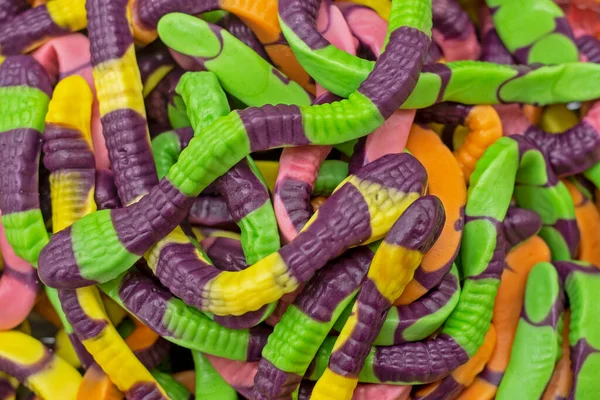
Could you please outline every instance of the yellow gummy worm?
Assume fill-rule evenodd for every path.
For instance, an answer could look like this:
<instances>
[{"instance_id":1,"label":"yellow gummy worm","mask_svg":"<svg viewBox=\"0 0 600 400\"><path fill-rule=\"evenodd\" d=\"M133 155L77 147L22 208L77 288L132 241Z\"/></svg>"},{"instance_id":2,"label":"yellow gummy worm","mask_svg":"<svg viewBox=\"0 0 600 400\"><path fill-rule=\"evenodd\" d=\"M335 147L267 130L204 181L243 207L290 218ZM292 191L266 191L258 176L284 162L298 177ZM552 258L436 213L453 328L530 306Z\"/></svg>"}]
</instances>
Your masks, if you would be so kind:
<instances>
[{"instance_id":1,"label":"yellow gummy worm","mask_svg":"<svg viewBox=\"0 0 600 400\"><path fill-rule=\"evenodd\" d=\"M48 349L38 340L26 334L14 330L0 332L0 358L8 365L12 364L25 373L23 384L35 393L45 399L75 400L82 377L76 369Z\"/></svg>"}]
</instances>

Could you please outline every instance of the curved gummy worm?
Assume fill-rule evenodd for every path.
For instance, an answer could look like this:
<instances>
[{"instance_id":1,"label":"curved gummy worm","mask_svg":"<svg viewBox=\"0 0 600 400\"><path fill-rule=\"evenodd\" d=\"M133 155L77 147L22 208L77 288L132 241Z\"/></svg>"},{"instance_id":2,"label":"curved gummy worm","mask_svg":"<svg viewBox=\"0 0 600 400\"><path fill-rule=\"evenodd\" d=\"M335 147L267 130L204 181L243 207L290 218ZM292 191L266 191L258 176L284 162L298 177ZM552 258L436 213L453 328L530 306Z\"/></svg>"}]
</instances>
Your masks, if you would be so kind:
<instances>
[{"instance_id":1,"label":"curved gummy worm","mask_svg":"<svg viewBox=\"0 0 600 400\"><path fill-rule=\"evenodd\" d=\"M196 388L195 395L197 399L237 400L238 396L236 390L224 380L221 376L215 369L210 362L201 352L193 351L192 354L194 362L196 377Z\"/></svg>"},{"instance_id":2,"label":"curved gummy worm","mask_svg":"<svg viewBox=\"0 0 600 400\"><path fill-rule=\"evenodd\" d=\"M334 344L327 369L316 383L311 398L320 399L351 399L358 382L358 375L363 366L372 344L379 333L385 317L394 300L398 298L413 275L423 256L433 245L440 233L445 221L445 215L441 201L433 196L425 196L414 201L406 210L392 227L377 250L369 268L366 280L361 287L352 312Z\"/></svg>"},{"instance_id":3,"label":"curved gummy worm","mask_svg":"<svg viewBox=\"0 0 600 400\"><path fill-rule=\"evenodd\" d=\"M536 265L529 274L526 287L523 307L512 347L510 361L499 386L496 398L501 400L514 398L515 395L525 399L540 398L551 377L555 364L560 356L563 323L564 299L563 287L556 270L551 263L544 262Z\"/></svg>"},{"instance_id":4,"label":"curved gummy worm","mask_svg":"<svg viewBox=\"0 0 600 400\"><path fill-rule=\"evenodd\" d=\"M534 211L516 207L509 207L505 217L502 223L504 237L506 241L506 251L507 253L513 248L524 242L538 233L542 227L542 221L540 216Z\"/></svg>"},{"instance_id":5,"label":"curved gummy worm","mask_svg":"<svg viewBox=\"0 0 600 400\"><path fill-rule=\"evenodd\" d=\"M202 247L206 252L208 256L213 262L215 266L221 270L237 271L238 270L245 269L247 265L240 241L239 240L227 237L210 237L201 241L200 243Z\"/></svg>"},{"instance_id":6,"label":"curved gummy worm","mask_svg":"<svg viewBox=\"0 0 600 400\"><path fill-rule=\"evenodd\" d=\"M0 25L0 57L29 52L43 44L46 40L85 28L86 24L85 0L55 0L23 12Z\"/></svg>"},{"instance_id":7,"label":"curved gummy worm","mask_svg":"<svg viewBox=\"0 0 600 400\"><path fill-rule=\"evenodd\" d=\"M492 18L498 34L506 47L518 61L524 64L540 63L545 64L552 64L578 61L578 52L571 29L560 7L551 0L543 0L522 3L509 0L486 0L486 5L493 10Z\"/></svg>"},{"instance_id":8,"label":"curved gummy worm","mask_svg":"<svg viewBox=\"0 0 600 400\"><path fill-rule=\"evenodd\" d=\"M0 336L0 372L4 372L20 381L35 393L47 399L56 399L75 400L82 378L78 371L62 359L56 356L39 341L28 335L17 331L1 331Z\"/></svg>"},{"instance_id":9,"label":"curved gummy worm","mask_svg":"<svg viewBox=\"0 0 600 400\"><path fill-rule=\"evenodd\" d=\"M472 60L478 60L481 51L474 27L466 12L461 7L457 0L432 0L433 29L432 33L434 41L441 47L445 61Z\"/></svg>"},{"instance_id":10,"label":"curved gummy worm","mask_svg":"<svg viewBox=\"0 0 600 400\"><path fill-rule=\"evenodd\" d=\"M48 76L42 67L30 56L14 56L6 59L0 66L0 95L3 100L0 109L0 144L3 149L3 153L0 158L0 206L6 237L16 255L24 259L35 267L42 247L47 243L48 237L40 207L38 174L41 149L41 135L44 128L44 119L52 89Z\"/></svg>"},{"instance_id":11,"label":"curved gummy worm","mask_svg":"<svg viewBox=\"0 0 600 400\"><path fill-rule=\"evenodd\" d=\"M193 398L192 394L188 391L186 387L177 381L171 374L159 371L158 369L155 369L150 372L153 376L165 390L170 400L188 400Z\"/></svg>"},{"instance_id":12,"label":"curved gummy worm","mask_svg":"<svg viewBox=\"0 0 600 400\"><path fill-rule=\"evenodd\" d=\"M265 51L264 47L256 37L251 28L233 14L227 14L219 23L230 33L268 62L270 62L269 57Z\"/></svg>"},{"instance_id":13,"label":"curved gummy worm","mask_svg":"<svg viewBox=\"0 0 600 400\"><path fill-rule=\"evenodd\" d=\"M171 122L171 118L175 118L177 127L182 127L189 126L189 119L181 117L179 110L175 105L177 96L175 93L175 89L180 79L185 71L177 67L166 75L148 95L144 100L146 108L149 130L152 137L156 136L159 133L163 132L172 128Z\"/></svg>"},{"instance_id":14,"label":"curved gummy worm","mask_svg":"<svg viewBox=\"0 0 600 400\"><path fill-rule=\"evenodd\" d=\"M484 367L492 355L496 342L496 329L493 323L484 338L484 342L474 355L468 362L454 370L451 374L440 381L427 385L420 389L413 395L413 399L418 400L431 400L438 399L451 400L457 398L462 390L471 384L478 374Z\"/></svg>"},{"instance_id":15,"label":"curved gummy worm","mask_svg":"<svg viewBox=\"0 0 600 400\"><path fill-rule=\"evenodd\" d=\"M266 52L277 67L282 69L285 74L311 92L314 92L314 85L306 71L302 69L288 45L282 37L281 29L277 20L277 1L273 0L252 1L242 0L205 0L190 2L173 2L169 0L135 0L131 6L134 31L136 40L148 43L156 39L156 29L161 17L169 13L179 12L193 15L197 15L208 11L220 9L231 12L241 18L243 22L249 26L263 45Z\"/></svg>"},{"instance_id":16,"label":"curved gummy worm","mask_svg":"<svg viewBox=\"0 0 600 400\"><path fill-rule=\"evenodd\" d=\"M465 125L470 131L463 144L455 151L455 155L464 175L465 180L468 181L475 167L476 163L490 145L502 136L502 125L499 117L493 107L484 105L472 106L450 103L442 103L419 111L416 117L416 122L427 123L431 122L440 123L446 125Z\"/></svg>"},{"instance_id":17,"label":"curved gummy worm","mask_svg":"<svg viewBox=\"0 0 600 400\"><path fill-rule=\"evenodd\" d=\"M413 124L406 147L424 166L428 175L428 186L429 194L435 195L441 200L445 210L446 222L439 238L428 253L424 257L420 265L415 272L415 278L407 286L403 294L394 304L399 305L405 305L410 304L438 285L450 269L458 253L463 232L464 220L464 209L467 198L467 191L460 167L453 155L434 132Z\"/></svg>"},{"instance_id":18,"label":"curved gummy worm","mask_svg":"<svg viewBox=\"0 0 600 400\"><path fill-rule=\"evenodd\" d=\"M93 363L86 371L78 391L77 400L122 400L124 396L110 379L96 363Z\"/></svg>"},{"instance_id":19,"label":"curved gummy worm","mask_svg":"<svg viewBox=\"0 0 600 400\"><path fill-rule=\"evenodd\" d=\"M263 357L259 363L257 373L254 379L253 397L257 399L275 398L289 395L297 389L300 382L323 341L344 309L356 294L366 275L374 254L368 247L359 247L348 252L327 264L326 267L317 272L290 306L285 311L280 320L275 326L262 353Z\"/></svg>"},{"instance_id":20,"label":"curved gummy worm","mask_svg":"<svg viewBox=\"0 0 600 400\"><path fill-rule=\"evenodd\" d=\"M331 195L337 186L345 179L348 174L348 163L338 160L325 160L320 166L317 177L314 183L312 193L313 196L327 196Z\"/></svg>"},{"instance_id":21,"label":"curved gummy worm","mask_svg":"<svg viewBox=\"0 0 600 400\"><path fill-rule=\"evenodd\" d=\"M187 70L206 70L215 73L224 89L249 106L260 106L266 104L286 104L309 105L311 100L310 95L297 83L288 79L285 75L270 64L242 42L221 27L206 22L193 16L174 12L163 17L157 27L162 41L173 50L172 54L181 67ZM232 60L238 60L235 65L244 64L244 70L233 68Z\"/></svg>"},{"instance_id":22,"label":"curved gummy worm","mask_svg":"<svg viewBox=\"0 0 600 400\"><path fill-rule=\"evenodd\" d=\"M583 261L596 265L600 265L600 238L598 235L600 228L600 212L589 198L571 182L565 181L564 182L572 198L575 205L575 213L578 226L581 233L581 239L577 258Z\"/></svg>"},{"instance_id":23,"label":"curved gummy worm","mask_svg":"<svg viewBox=\"0 0 600 400\"><path fill-rule=\"evenodd\" d=\"M152 151L158 177L161 178L165 176L172 165L176 163L180 153L188 144L191 139L194 135L193 129L187 127L163 132L152 139Z\"/></svg>"},{"instance_id":24,"label":"curved gummy worm","mask_svg":"<svg viewBox=\"0 0 600 400\"><path fill-rule=\"evenodd\" d=\"M18 388L19 384L17 380L5 373L0 372L0 400L15 400L16 392Z\"/></svg>"},{"instance_id":25,"label":"curved gummy worm","mask_svg":"<svg viewBox=\"0 0 600 400\"><path fill-rule=\"evenodd\" d=\"M261 328L238 330L223 327L193 307L189 306L140 272L130 271L111 281L99 286L112 299L130 312L143 323L168 341L190 349L233 359L255 361L260 358L260 354L266 342L268 332Z\"/></svg>"},{"instance_id":26,"label":"curved gummy worm","mask_svg":"<svg viewBox=\"0 0 600 400\"><path fill-rule=\"evenodd\" d=\"M140 325L133 330L125 339L125 342L134 353L139 360L147 369L151 370L157 367L169 353L170 346L170 342L163 339L156 333L146 326Z\"/></svg>"},{"instance_id":27,"label":"curved gummy worm","mask_svg":"<svg viewBox=\"0 0 600 400\"><path fill-rule=\"evenodd\" d=\"M27 317L35 303L38 285L37 271L26 261L16 255L7 240L4 228L0 223L0 249L2 256L3 266L2 275L0 279L0 330L6 330L14 328L23 322Z\"/></svg>"},{"instance_id":28,"label":"curved gummy worm","mask_svg":"<svg viewBox=\"0 0 600 400\"><path fill-rule=\"evenodd\" d=\"M136 57L143 87L143 95L145 99L157 86L175 67L175 62L171 56L168 48L161 41L157 41L147 46L137 53Z\"/></svg>"},{"instance_id":29,"label":"curved gummy worm","mask_svg":"<svg viewBox=\"0 0 600 400\"><path fill-rule=\"evenodd\" d=\"M465 211L467 220L462 243L461 259L463 271L463 286L458 304L444 324L440 334L436 338L419 342L372 349L359 376L360 381L394 383L398 384L431 382L446 376L455 368L465 363L479 348L491 322L492 309L504 263L504 241L500 222L506 214L516 182L515 195L519 206L532 209L541 214L543 222L559 220L561 213L572 214L572 203L564 186L552 175L541 152L524 137L503 137L490 146L478 163L472 176L468 202ZM318 378L325 368L326 358L332 347L331 341L327 340L317 355L315 369L310 378ZM530 195L535 192L537 201L544 199L560 205L549 213L541 204L532 202ZM565 246L562 241L549 241L551 248L558 252ZM545 225L540 232L547 231L554 228ZM488 249L483 253L474 249ZM556 231L555 239L561 234Z\"/></svg>"},{"instance_id":30,"label":"curved gummy worm","mask_svg":"<svg viewBox=\"0 0 600 400\"><path fill-rule=\"evenodd\" d=\"M234 231L238 229L237 226L233 220L226 203L222 196L206 195L201 195L196 198L190 210L188 217L188 220L192 226L197 226L222 229Z\"/></svg>"},{"instance_id":31,"label":"curved gummy worm","mask_svg":"<svg viewBox=\"0 0 600 400\"><path fill-rule=\"evenodd\" d=\"M492 322L497 327L497 343L491 358L483 371L476 379L460 396L460 400L489 400L493 399L510 359L511 350L519 320L520 311L522 307L527 279L530 270L539 262L550 262L550 250L542 239L536 236L527 240L517 247L509 251L506 257L506 266L502 274L497 296L493 311Z\"/></svg>"},{"instance_id":32,"label":"curved gummy worm","mask_svg":"<svg viewBox=\"0 0 600 400\"><path fill-rule=\"evenodd\" d=\"M490 10L486 7L481 7L479 16L480 22L481 51L480 60L492 63L510 65L515 63L510 52L506 48L499 37L493 22Z\"/></svg>"}]
</instances>

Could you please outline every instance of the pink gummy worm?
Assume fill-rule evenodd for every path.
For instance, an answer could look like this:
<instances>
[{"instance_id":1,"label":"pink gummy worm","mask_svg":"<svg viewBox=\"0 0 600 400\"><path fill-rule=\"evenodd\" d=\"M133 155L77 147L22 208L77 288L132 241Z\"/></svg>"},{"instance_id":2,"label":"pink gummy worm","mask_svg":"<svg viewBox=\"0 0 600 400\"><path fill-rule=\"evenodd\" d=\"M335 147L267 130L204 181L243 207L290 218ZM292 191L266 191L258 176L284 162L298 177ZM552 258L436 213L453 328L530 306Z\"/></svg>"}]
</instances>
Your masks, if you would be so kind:
<instances>
[{"instance_id":1,"label":"pink gummy worm","mask_svg":"<svg viewBox=\"0 0 600 400\"><path fill-rule=\"evenodd\" d=\"M52 79L56 81L75 74L82 76L95 94L95 89L92 70L89 39L82 34L78 33L71 34L52 39L35 51L32 55L46 70ZM96 167L98 170L109 169L110 165L103 135L97 99L94 97L91 128L95 157Z\"/></svg>"},{"instance_id":2,"label":"pink gummy worm","mask_svg":"<svg viewBox=\"0 0 600 400\"><path fill-rule=\"evenodd\" d=\"M35 302L37 291L37 274L34 268L24 260L16 255L7 240L3 226L0 222L0 247L4 264L4 272L0 280L0 330L6 330L14 328L24 321L30 312Z\"/></svg>"},{"instance_id":3,"label":"pink gummy worm","mask_svg":"<svg viewBox=\"0 0 600 400\"><path fill-rule=\"evenodd\" d=\"M210 355L206 355L213 366L226 382L238 390L249 391L252 387L254 383L254 378L258 369L258 362L248 362L232 360L227 359ZM354 392L352 400L370 400L374 399L381 400L404 400L408 399L412 386L397 386L381 384L359 384Z\"/></svg>"}]
</instances>

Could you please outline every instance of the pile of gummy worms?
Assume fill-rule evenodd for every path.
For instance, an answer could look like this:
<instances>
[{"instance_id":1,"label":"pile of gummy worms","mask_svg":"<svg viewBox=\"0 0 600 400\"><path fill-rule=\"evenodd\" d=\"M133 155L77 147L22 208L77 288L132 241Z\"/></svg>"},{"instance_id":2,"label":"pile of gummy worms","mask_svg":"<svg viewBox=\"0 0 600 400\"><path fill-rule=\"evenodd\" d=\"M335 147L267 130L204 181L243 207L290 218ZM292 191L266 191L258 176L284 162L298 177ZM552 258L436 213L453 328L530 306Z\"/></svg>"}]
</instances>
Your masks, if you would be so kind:
<instances>
[{"instance_id":1,"label":"pile of gummy worms","mask_svg":"<svg viewBox=\"0 0 600 400\"><path fill-rule=\"evenodd\" d=\"M0 399L330 399L595 399L600 391L600 301L600 86L600 38L596 10L586 1L446 0L0 0L0 356Z\"/></svg>"}]
</instances>

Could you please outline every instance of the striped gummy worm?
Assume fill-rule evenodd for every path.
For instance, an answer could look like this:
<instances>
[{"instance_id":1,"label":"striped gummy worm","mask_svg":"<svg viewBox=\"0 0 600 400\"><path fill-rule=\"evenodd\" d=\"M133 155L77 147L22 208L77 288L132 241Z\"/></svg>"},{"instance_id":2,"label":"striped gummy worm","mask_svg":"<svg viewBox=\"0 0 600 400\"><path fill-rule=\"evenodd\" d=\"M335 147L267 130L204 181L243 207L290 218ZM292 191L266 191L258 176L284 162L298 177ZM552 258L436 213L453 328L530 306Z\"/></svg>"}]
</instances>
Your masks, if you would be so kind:
<instances>
[{"instance_id":1,"label":"striped gummy worm","mask_svg":"<svg viewBox=\"0 0 600 400\"><path fill-rule=\"evenodd\" d=\"M207 228L215 228L233 231L238 230L237 226L233 220L226 203L222 196L218 195L204 195L200 194L195 200L191 208L187 219L192 226L199 226Z\"/></svg>"},{"instance_id":2,"label":"striped gummy worm","mask_svg":"<svg viewBox=\"0 0 600 400\"><path fill-rule=\"evenodd\" d=\"M123 274L114 280L100 285L101 289L112 299L130 312L140 321L166 340L186 348L233 359L254 361L258 360L267 338L268 331L260 327L249 329L237 330L223 327L193 307L187 305L181 300L175 297L168 291L141 273L133 270Z\"/></svg>"},{"instance_id":3,"label":"striped gummy worm","mask_svg":"<svg viewBox=\"0 0 600 400\"><path fill-rule=\"evenodd\" d=\"M600 72L600 67L587 63L571 63L552 66L518 66L500 65L471 61L458 61L445 64L425 65L416 86L405 103L400 106L407 109L424 108L442 101L451 101L467 104L492 104L517 102L542 105L554 103L566 103L576 100L590 100L600 97L595 89L590 89L589 80L583 78ZM345 98L358 88L373 69L374 63L348 54L329 44L319 33L314 24L318 1L285 0L280 3L280 23L282 31L300 63L318 83L331 92ZM471 85L474 77L486 76L476 88Z\"/></svg>"},{"instance_id":4,"label":"striped gummy worm","mask_svg":"<svg viewBox=\"0 0 600 400\"><path fill-rule=\"evenodd\" d=\"M465 180L468 182L478 160L489 146L502 136L502 126L501 121L497 113L492 106L486 105L471 106L454 103L442 103L420 110L417 114L415 120L420 123L438 123L451 126L462 125L466 126L470 130L464 142L459 148L454 151L455 156L463 172Z\"/></svg>"},{"instance_id":5,"label":"striped gummy worm","mask_svg":"<svg viewBox=\"0 0 600 400\"><path fill-rule=\"evenodd\" d=\"M394 300L400 296L406 285L411 279L425 252L429 250L438 237L445 222L445 215L441 201L433 196L426 196L415 200L406 210L392 227L378 248L369 268L366 281L361 285L353 310L341 331L333 347L327 368L315 385L311 398L320 399L351 399L358 382L358 375L373 343Z\"/></svg>"},{"instance_id":6,"label":"striped gummy worm","mask_svg":"<svg viewBox=\"0 0 600 400\"><path fill-rule=\"evenodd\" d=\"M328 144L347 141L373 131L406 98L408 91L400 89L413 83L429 40L427 34L415 28L391 26L392 34L387 50L379 59L380 65L359 91L346 100L321 106L305 107L279 105L235 111L211 125L192 140L165 178L138 202L124 209L97 212L77 222L69 229L54 237L51 245L45 247L42 259L41 279L52 286L67 284L71 287L109 280L134 263L151 245L171 231L182 221L191 205L191 200L213 181L251 152L286 145L313 144ZM288 267L277 252L258 264L239 273L223 273L216 277L210 277L210 290L205 293L209 298L216 296L227 299L224 303L216 302L208 307L210 311L219 314L239 314L256 309L295 289L297 284L287 279ZM394 176L414 167L414 161L401 155L378 164ZM398 194L397 189L380 190L386 187L379 183L372 185L358 176L353 179L359 186L377 188L377 199L367 196L374 210L385 193L399 199L408 196ZM261 294L249 301L237 289L246 275L258 278L263 283L254 286L254 291ZM374 222L364 221L372 229L362 233L368 241L380 239L389 226L376 216ZM392 73L396 73L404 79L395 79L384 95L375 95L376 82ZM352 182L336 196L345 198L344 193L363 198ZM78 279L52 279L59 269L63 278L75 272L84 278ZM427 26L428 7L421 8L423 24ZM296 270L306 263L302 257L291 270ZM341 232L347 239L360 240L347 232ZM357 221L362 213L351 210ZM349 208L354 208L356 203L347 201ZM374 167L367 167L364 173L374 171ZM327 253L336 253L338 249L330 248ZM333 208L338 200L329 200ZM322 224L316 223L314 229L319 229ZM304 240L311 235L299 235ZM293 250L293 246L288 246L285 251ZM81 228L91 233L82 234ZM312 218L320 220L318 213ZM256 136L260 129L261 137Z\"/></svg>"},{"instance_id":7,"label":"striped gummy worm","mask_svg":"<svg viewBox=\"0 0 600 400\"><path fill-rule=\"evenodd\" d=\"M575 213L578 226L581 233L581 239L577 258L583 261L596 265L600 265L600 239L597 234L600 229L600 212L593 203L591 198L587 196L574 184L568 181L564 182L572 198L575 205Z\"/></svg>"},{"instance_id":8,"label":"striped gummy worm","mask_svg":"<svg viewBox=\"0 0 600 400\"><path fill-rule=\"evenodd\" d=\"M237 400L238 396L236 390L224 380L221 376L215 369L207 358L200 352L196 351L192 351L196 377L196 388L195 395L197 399L233 400Z\"/></svg>"},{"instance_id":9,"label":"striped gummy worm","mask_svg":"<svg viewBox=\"0 0 600 400\"><path fill-rule=\"evenodd\" d=\"M29 52L40 46L51 38L80 30L86 27L85 0L55 0L39 6L26 10L0 25L0 59L4 56L16 55Z\"/></svg>"},{"instance_id":10,"label":"striped gummy worm","mask_svg":"<svg viewBox=\"0 0 600 400\"><path fill-rule=\"evenodd\" d=\"M481 7L480 14L480 24L481 50L480 60L490 62L509 65L515 63L512 55L504 45L498 34L493 22L491 13L489 8L485 7Z\"/></svg>"},{"instance_id":11,"label":"striped gummy worm","mask_svg":"<svg viewBox=\"0 0 600 400\"><path fill-rule=\"evenodd\" d=\"M36 267L39 253L49 240L40 208L38 175L42 132L44 128L44 120L52 90L48 75L34 59L28 56L14 56L6 59L0 66L0 127L0 144L3 150L0 156L0 208L2 212L1 219L5 229L6 238L17 255Z\"/></svg>"},{"instance_id":12,"label":"striped gummy worm","mask_svg":"<svg viewBox=\"0 0 600 400\"><path fill-rule=\"evenodd\" d=\"M498 388L498 392L496 398L500 400L514 398L514 396L525 399L541 398L545 388L551 377L555 364L560 357L563 323L564 301L563 287L556 270L548 261L536 265L529 274L525 291L523 307L512 347L510 361Z\"/></svg>"},{"instance_id":13,"label":"striped gummy worm","mask_svg":"<svg viewBox=\"0 0 600 400\"><path fill-rule=\"evenodd\" d=\"M193 395L188 391L186 387L177 381L171 374L163 372L157 369L151 371L153 376L160 384L165 390L170 400L189 400L193 398Z\"/></svg>"},{"instance_id":14,"label":"striped gummy worm","mask_svg":"<svg viewBox=\"0 0 600 400\"><path fill-rule=\"evenodd\" d=\"M264 47L257 38L250 27L233 14L227 14L219 23L221 26L247 46L253 50L262 58L269 62L270 62L269 57L265 51Z\"/></svg>"},{"instance_id":15,"label":"striped gummy worm","mask_svg":"<svg viewBox=\"0 0 600 400\"><path fill-rule=\"evenodd\" d=\"M566 399L568 396L571 389L572 373L571 369L569 336L570 314L569 310L565 310L563 317L563 324L561 352L562 354L555 366L552 376L546 387L543 395L540 399L544 400L549 400Z\"/></svg>"},{"instance_id":16,"label":"striped gummy worm","mask_svg":"<svg viewBox=\"0 0 600 400\"><path fill-rule=\"evenodd\" d=\"M161 41L157 41L145 47L136 54L137 61L143 88L143 97L146 98L169 73L174 69L176 64L171 56L168 48Z\"/></svg>"},{"instance_id":17,"label":"striped gummy worm","mask_svg":"<svg viewBox=\"0 0 600 400\"><path fill-rule=\"evenodd\" d=\"M422 128L417 125L412 126L406 148L424 165L428 175L428 186L429 194L437 196L442 202L447 217L441 235L432 248L424 257L420 265L415 272L415 277L407 286L401 297L395 301L396 305L409 305L438 285L450 269L458 254L463 233L464 219L464 210L467 199L467 190L458 162L451 152L434 132Z\"/></svg>"},{"instance_id":18,"label":"striped gummy worm","mask_svg":"<svg viewBox=\"0 0 600 400\"><path fill-rule=\"evenodd\" d=\"M151 91L145 99L146 110L149 127L149 131L152 137L167 130L171 129L172 125L170 120L169 107L176 97L175 88L185 71L178 67L166 75L157 85L155 89ZM189 119L186 118L179 123L185 122L185 126L189 126ZM173 116L173 111L170 115Z\"/></svg>"},{"instance_id":19,"label":"striped gummy worm","mask_svg":"<svg viewBox=\"0 0 600 400\"><path fill-rule=\"evenodd\" d=\"M340 160L325 160L321 165L314 183L312 193L313 196L328 196L332 194L335 189L345 178L348 174L348 163Z\"/></svg>"},{"instance_id":20,"label":"striped gummy worm","mask_svg":"<svg viewBox=\"0 0 600 400\"><path fill-rule=\"evenodd\" d=\"M552 64L578 61L578 50L574 42L573 33L560 7L551 0L543 0L539 1L529 0L522 2L507 0L486 0L486 4L492 11L492 16L497 32L503 43L506 47L520 63L527 64L539 63L546 64Z\"/></svg>"},{"instance_id":21,"label":"striped gummy worm","mask_svg":"<svg viewBox=\"0 0 600 400\"><path fill-rule=\"evenodd\" d=\"M131 8L134 33L137 41L148 43L154 40L157 35L156 31L160 19L167 14L177 12L193 15L197 15L208 11L221 9L238 16L243 22L249 26L263 45L266 52L274 63L279 68L289 77L310 92L315 90L314 83L308 74L299 64L294 55L282 36L281 29L277 20L277 12L278 4L276 0L249 1L245 0L206 0L191 2L175 2L168 0L136 0L132 2Z\"/></svg>"},{"instance_id":22,"label":"striped gummy worm","mask_svg":"<svg viewBox=\"0 0 600 400\"><path fill-rule=\"evenodd\" d=\"M505 217L514 189L518 206L532 209L540 214L543 222L560 220L561 214L569 211L573 206L566 190L552 175L541 152L533 144L523 137L503 137L490 146L478 163L472 176L465 213L467 218L462 244L461 258L463 285L458 304L446 321L440 333L436 338L418 342L372 349L359 376L359 381L404 384L432 382L448 375L454 369L468 361L480 346L491 322L492 310L504 264L504 240L500 222ZM318 354L311 378L318 378L323 372L333 343L327 339ZM550 241L550 247L561 248L563 243ZM542 205L550 201L557 206L548 208ZM535 192L537 203L528 197Z\"/></svg>"},{"instance_id":23,"label":"striped gummy worm","mask_svg":"<svg viewBox=\"0 0 600 400\"><path fill-rule=\"evenodd\" d=\"M14 378L5 373L0 372L0 400L15 400L16 392L19 385L19 382Z\"/></svg>"},{"instance_id":24,"label":"striped gummy worm","mask_svg":"<svg viewBox=\"0 0 600 400\"><path fill-rule=\"evenodd\" d=\"M288 79L285 75L262 58L253 50L224 29L190 15L178 13L173 13L164 16L158 26L158 31L161 39L172 51L172 55L181 67L187 70L207 70L214 73L225 90L244 103L250 106L261 106L265 104L288 104L309 105L312 97L297 83ZM240 70L235 68L232 60L237 60L244 65L244 69Z\"/></svg>"},{"instance_id":25,"label":"striped gummy worm","mask_svg":"<svg viewBox=\"0 0 600 400\"><path fill-rule=\"evenodd\" d=\"M186 127L163 132L152 139L152 151L157 172L159 179L165 176L170 168L176 163L180 153L187 146L194 135L193 129Z\"/></svg>"},{"instance_id":26,"label":"striped gummy worm","mask_svg":"<svg viewBox=\"0 0 600 400\"><path fill-rule=\"evenodd\" d=\"M56 399L75 400L82 378L78 371L62 359L55 355L38 340L24 333L17 331L0 331L0 371L5 373L15 378L41 397L48 399Z\"/></svg>"},{"instance_id":27,"label":"striped gummy worm","mask_svg":"<svg viewBox=\"0 0 600 400\"><path fill-rule=\"evenodd\" d=\"M433 33L432 34L434 41L441 47L445 61L474 60L478 60L480 55L481 50L473 24L467 14L456 0L432 0Z\"/></svg>"},{"instance_id":28,"label":"striped gummy worm","mask_svg":"<svg viewBox=\"0 0 600 400\"><path fill-rule=\"evenodd\" d=\"M27 9L27 4L25 0L2 0L0 3L0 23L4 23Z\"/></svg>"},{"instance_id":29,"label":"striped gummy worm","mask_svg":"<svg viewBox=\"0 0 600 400\"><path fill-rule=\"evenodd\" d=\"M492 355L496 344L496 329L493 323L485 336L483 343L472 358L468 362L454 370L451 374L440 381L429 384L415 391L412 398L416 400L435 400L439 399L450 400L457 398L463 389L471 384L478 374L484 367Z\"/></svg>"},{"instance_id":30,"label":"striped gummy worm","mask_svg":"<svg viewBox=\"0 0 600 400\"><path fill-rule=\"evenodd\" d=\"M130 334L125 337L125 342L134 353L139 360L147 369L151 370L157 367L169 353L170 346L170 342L163 339L156 333L146 326L140 325L135 328Z\"/></svg>"}]
</instances>

